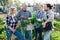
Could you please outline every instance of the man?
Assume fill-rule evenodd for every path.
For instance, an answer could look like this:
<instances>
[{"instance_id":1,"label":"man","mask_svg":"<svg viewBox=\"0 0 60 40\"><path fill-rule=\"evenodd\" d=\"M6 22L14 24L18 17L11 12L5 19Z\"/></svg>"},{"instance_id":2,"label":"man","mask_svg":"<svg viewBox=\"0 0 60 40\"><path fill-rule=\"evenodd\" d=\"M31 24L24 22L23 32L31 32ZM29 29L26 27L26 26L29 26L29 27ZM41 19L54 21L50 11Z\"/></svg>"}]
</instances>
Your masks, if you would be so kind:
<instances>
[{"instance_id":1,"label":"man","mask_svg":"<svg viewBox=\"0 0 60 40\"><path fill-rule=\"evenodd\" d=\"M36 25L38 26L35 26L36 38L35 40L38 40L37 36L38 38L38 32L39 34L40 40L44 40L42 38L42 24L43 20L46 16L46 12L42 9L44 9L43 5L40 5L39 3L39 9L36 13L36 19L39 24Z\"/></svg>"},{"instance_id":2,"label":"man","mask_svg":"<svg viewBox=\"0 0 60 40\"><path fill-rule=\"evenodd\" d=\"M52 6L50 4L46 4L46 8L47 14L47 19L43 24L44 32L45 30L44 36L44 40L50 40L50 35L52 28L53 25L52 25L54 18L54 12L52 10Z\"/></svg>"},{"instance_id":3,"label":"man","mask_svg":"<svg viewBox=\"0 0 60 40\"><path fill-rule=\"evenodd\" d=\"M18 18L21 20L21 19L24 20L29 20L31 18L31 14L28 10L27 12L27 5L26 4L22 4L22 8L19 12L18 14ZM24 28L22 24L24 23L21 22L21 31L24 36L24 40L25 38L25 30L26 32L25 28L25 26ZM27 30L29 36L28 37L29 40L32 40L32 35L31 30Z\"/></svg>"}]
</instances>

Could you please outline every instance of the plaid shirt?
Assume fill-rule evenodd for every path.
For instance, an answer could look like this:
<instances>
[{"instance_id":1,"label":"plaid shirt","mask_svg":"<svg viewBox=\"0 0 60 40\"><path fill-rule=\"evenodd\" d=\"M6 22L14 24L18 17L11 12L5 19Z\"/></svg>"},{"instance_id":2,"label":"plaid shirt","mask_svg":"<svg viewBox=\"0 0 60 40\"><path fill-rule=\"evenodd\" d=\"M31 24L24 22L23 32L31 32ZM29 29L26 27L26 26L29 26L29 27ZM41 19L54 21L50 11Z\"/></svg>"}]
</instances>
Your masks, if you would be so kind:
<instances>
[{"instance_id":1,"label":"plaid shirt","mask_svg":"<svg viewBox=\"0 0 60 40\"><path fill-rule=\"evenodd\" d=\"M12 16L11 15L7 15L6 20L6 22L7 26L14 27L14 30L16 26L18 22L18 21L15 15L12 19Z\"/></svg>"}]
</instances>

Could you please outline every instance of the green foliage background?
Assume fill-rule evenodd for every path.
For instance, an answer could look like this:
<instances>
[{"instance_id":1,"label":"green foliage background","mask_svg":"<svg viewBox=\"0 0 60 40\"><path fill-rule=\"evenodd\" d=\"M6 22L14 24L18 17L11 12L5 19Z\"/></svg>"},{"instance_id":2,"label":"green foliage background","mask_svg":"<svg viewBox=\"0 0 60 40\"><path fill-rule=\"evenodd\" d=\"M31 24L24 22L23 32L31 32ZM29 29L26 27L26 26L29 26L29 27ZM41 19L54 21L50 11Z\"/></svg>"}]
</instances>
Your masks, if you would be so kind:
<instances>
[{"instance_id":1,"label":"green foliage background","mask_svg":"<svg viewBox=\"0 0 60 40\"><path fill-rule=\"evenodd\" d=\"M55 29L54 27L55 31L51 33L51 40L60 40L60 21L56 20L54 22ZM4 18L0 18L0 39L2 39L6 40L7 36L6 35L6 24L3 19ZM34 30L32 31L33 37L34 39L35 36L35 31ZM20 28L20 26L16 29L20 32L21 31ZM32 19L34 16L35 12L32 12ZM27 31L26 33L26 38L28 38ZM43 34L44 34L44 33L43 32Z\"/></svg>"}]
</instances>

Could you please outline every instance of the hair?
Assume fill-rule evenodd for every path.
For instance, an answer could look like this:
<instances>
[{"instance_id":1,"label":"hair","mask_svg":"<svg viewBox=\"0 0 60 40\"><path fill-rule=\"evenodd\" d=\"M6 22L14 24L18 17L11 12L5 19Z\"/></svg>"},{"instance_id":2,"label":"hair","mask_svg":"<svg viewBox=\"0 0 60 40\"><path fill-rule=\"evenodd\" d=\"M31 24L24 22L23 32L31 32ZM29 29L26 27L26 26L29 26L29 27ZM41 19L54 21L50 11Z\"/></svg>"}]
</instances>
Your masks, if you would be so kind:
<instances>
[{"instance_id":1,"label":"hair","mask_svg":"<svg viewBox=\"0 0 60 40\"><path fill-rule=\"evenodd\" d=\"M43 5L41 4L38 5L43 7Z\"/></svg>"},{"instance_id":2,"label":"hair","mask_svg":"<svg viewBox=\"0 0 60 40\"><path fill-rule=\"evenodd\" d=\"M53 6L50 4L46 4L46 6L50 9L52 9Z\"/></svg>"},{"instance_id":3,"label":"hair","mask_svg":"<svg viewBox=\"0 0 60 40\"><path fill-rule=\"evenodd\" d=\"M26 3L23 3L22 6L24 5L28 6L27 5Z\"/></svg>"},{"instance_id":4,"label":"hair","mask_svg":"<svg viewBox=\"0 0 60 40\"><path fill-rule=\"evenodd\" d=\"M15 16L17 14L17 10L16 7L12 6L9 8L9 14L8 12L9 16L11 14L11 10L13 7L16 11Z\"/></svg>"},{"instance_id":5,"label":"hair","mask_svg":"<svg viewBox=\"0 0 60 40\"><path fill-rule=\"evenodd\" d=\"M44 11L44 5L40 3L39 2L39 7L40 5L43 9Z\"/></svg>"}]
</instances>

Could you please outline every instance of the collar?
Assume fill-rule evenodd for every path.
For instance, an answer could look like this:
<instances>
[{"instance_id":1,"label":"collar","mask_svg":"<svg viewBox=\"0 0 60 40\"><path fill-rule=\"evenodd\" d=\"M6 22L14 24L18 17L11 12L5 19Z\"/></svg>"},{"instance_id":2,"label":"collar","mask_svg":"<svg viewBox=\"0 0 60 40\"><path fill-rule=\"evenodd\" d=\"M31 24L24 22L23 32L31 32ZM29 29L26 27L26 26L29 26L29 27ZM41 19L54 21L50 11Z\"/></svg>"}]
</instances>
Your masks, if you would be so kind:
<instances>
[{"instance_id":1,"label":"collar","mask_svg":"<svg viewBox=\"0 0 60 40\"><path fill-rule=\"evenodd\" d=\"M8 14L10 16L12 16L12 18L17 14L10 15L12 14Z\"/></svg>"},{"instance_id":2,"label":"collar","mask_svg":"<svg viewBox=\"0 0 60 40\"><path fill-rule=\"evenodd\" d=\"M26 12L28 10L24 10L22 9L23 12Z\"/></svg>"},{"instance_id":3,"label":"collar","mask_svg":"<svg viewBox=\"0 0 60 40\"><path fill-rule=\"evenodd\" d=\"M40 13L44 13L44 9L42 12L39 10Z\"/></svg>"}]
</instances>

